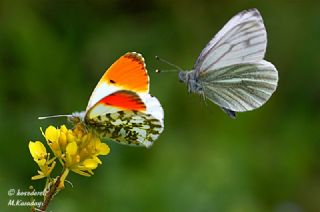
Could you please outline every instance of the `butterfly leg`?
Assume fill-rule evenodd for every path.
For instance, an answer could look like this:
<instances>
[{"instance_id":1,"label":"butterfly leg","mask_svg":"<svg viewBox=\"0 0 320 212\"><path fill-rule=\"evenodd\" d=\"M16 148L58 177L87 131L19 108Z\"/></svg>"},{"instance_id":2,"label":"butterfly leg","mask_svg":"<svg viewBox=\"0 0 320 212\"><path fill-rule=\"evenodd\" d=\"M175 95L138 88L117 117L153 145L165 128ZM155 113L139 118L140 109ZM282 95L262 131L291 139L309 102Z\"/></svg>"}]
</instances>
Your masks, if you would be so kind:
<instances>
[{"instance_id":1,"label":"butterfly leg","mask_svg":"<svg viewBox=\"0 0 320 212\"><path fill-rule=\"evenodd\" d=\"M227 112L227 114L230 118L235 119L236 117L236 112L223 107L220 108L223 110L226 114Z\"/></svg>"}]
</instances>

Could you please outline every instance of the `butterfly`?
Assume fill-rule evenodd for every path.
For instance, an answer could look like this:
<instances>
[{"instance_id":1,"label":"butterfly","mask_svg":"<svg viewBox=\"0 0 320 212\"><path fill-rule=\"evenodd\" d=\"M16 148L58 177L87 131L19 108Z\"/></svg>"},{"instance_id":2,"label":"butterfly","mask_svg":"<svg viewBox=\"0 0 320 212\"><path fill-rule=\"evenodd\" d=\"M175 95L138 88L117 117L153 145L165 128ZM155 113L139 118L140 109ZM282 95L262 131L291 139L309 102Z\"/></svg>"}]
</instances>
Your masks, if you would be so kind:
<instances>
[{"instance_id":1,"label":"butterfly","mask_svg":"<svg viewBox=\"0 0 320 212\"><path fill-rule=\"evenodd\" d=\"M263 59L265 54L267 43L267 36L262 17L257 9L251 9L240 12L236 15L214 36L202 51L191 71L179 71L179 80L186 83L189 92L197 93L203 96L219 106L232 118L236 118L236 112L240 112L249 111L260 107L266 103L276 89L278 81L278 73L274 65Z\"/></svg>"},{"instance_id":2,"label":"butterfly","mask_svg":"<svg viewBox=\"0 0 320 212\"><path fill-rule=\"evenodd\" d=\"M138 146L150 147L163 131L164 127L164 112L160 103L157 99L149 94L149 78L144 60L141 54L134 52L129 52L122 56L115 62L111 66L104 74L96 86L89 100L86 110L82 112L76 112L71 115L67 115L49 116L52 117L67 116L74 124L83 123L87 129L94 131L101 138L106 138L119 143L124 144ZM41 119L49 117L38 117Z\"/></svg>"}]
</instances>

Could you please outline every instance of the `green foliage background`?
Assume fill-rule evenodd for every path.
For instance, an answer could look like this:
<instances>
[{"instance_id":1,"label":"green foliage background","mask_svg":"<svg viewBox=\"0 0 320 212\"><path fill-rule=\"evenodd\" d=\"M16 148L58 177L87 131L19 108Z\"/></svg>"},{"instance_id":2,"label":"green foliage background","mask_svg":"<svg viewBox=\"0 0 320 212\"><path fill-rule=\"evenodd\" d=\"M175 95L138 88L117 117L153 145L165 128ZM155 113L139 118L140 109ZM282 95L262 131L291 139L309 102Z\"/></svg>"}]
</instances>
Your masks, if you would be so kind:
<instances>
[{"instance_id":1,"label":"green foliage background","mask_svg":"<svg viewBox=\"0 0 320 212\"><path fill-rule=\"evenodd\" d=\"M68 113L85 109L89 96L105 69L123 54L129 51L138 51L145 57L151 80L151 93L159 99L165 111L165 131L151 149L135 148L109 143L112 154L102 159L104 164L96 170L94 176L87 178L72 173L68 176L74 187L69 186L55 198L50 206L51 211L166 211L228 211L232 212L269 211L283 212L290 211L320 211L320 124L319 120L320 78L320 4L302 1L232 1L186 0L182 1L156 0L63 1L39 0L24 1L12 0L0 0L0 133L1 137L0 160L0 211L27 211L27 207L7 207L10 198L6 192L11 188L25 190L32 184L40 191L45 181L31 181L31 176L35 175L37 168L28 151L28 140L44 140L38 128L67 123L65 119L37 120L37 116ZM219 29L237 12L254 7L258 8L263 16L268 34L268 45L266 59L274 63L279 72L279 87L268 103L258 110L239 114L236 120L229 119L216 105L202 101L200 96L188 94L185 85L179 83L177 73L155 74L155 68L169 68L153 59L155 55L161 56L186 69L190 69L204 46Z\"/></svg>"}]
</instances>

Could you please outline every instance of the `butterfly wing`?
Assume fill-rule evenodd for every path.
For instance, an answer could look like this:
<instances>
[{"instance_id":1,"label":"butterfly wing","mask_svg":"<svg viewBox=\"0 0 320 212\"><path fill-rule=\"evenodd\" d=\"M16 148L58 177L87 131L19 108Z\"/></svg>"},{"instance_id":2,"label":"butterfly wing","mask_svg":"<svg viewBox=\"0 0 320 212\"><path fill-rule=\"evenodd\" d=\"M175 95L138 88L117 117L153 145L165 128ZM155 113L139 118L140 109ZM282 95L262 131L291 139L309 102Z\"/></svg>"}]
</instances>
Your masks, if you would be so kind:
<instances>
[{"instance_id":1,"label":"butterfly wing","mask_svg":"<svg viewBox=\"0 0 320 212\"><path fill-rule=\"evenodd\" d=\"M85 122L102 137L124 144L149 147L156 140L163 130L164 126L163 121L164 112L158 100L149 94L149 79L143 58L140 54L134 53L127 53L116 61L106 72L96 87L89 101L85 116Z\"/></svg>"},{"instance_id":2,"label":"butterfly wing","mask_svg":"<svg viewBox=\"0 0 320 212\"><path fill-rule=\"evenodd\" d=\"M262 18L258 10L254 9L243 11L234 16L215 36L202 51L195 64L194 69L198 72L204 72L221 68L226 66L244 63L256 62L262 60L265 54L267 42L266 31Z\"/></svg>"},{"instance_id":3,"label":"butterfly wing","mask_svg":"<svg viewBox=\"0 0 320 212\"><path fill-rule=\"evenodd\" d=\"M130 145L150 147L162 132L164 127L163 120L163 110L159 102L155 97L151 97L149 94L145 94L142 98L136 93L126 90L120 90L105 97L98 102L86 113L85 119L86 123L94 129L101 137L110 139L117 142Z\"/></svg>"},{"instance_id":4,"label":"butterfly wing","mask_svg":"<svg viewBox=\"0 0 320 212\"><path fill-rule=\"evenodd\" d=\"M101 99L110 94L120 90L128 90L139 93L149 93L149 78L142 55L134 52L129 52L121 57L114 63L111 66L105 73L99 81L90 98L87 106L87 110L91 108L94 105Z\"/></svg>"},{"instance_id":5,"label":"butterfly wing","mask_svg":"<svg viewBox=\"0 0 320 212\"><path fill-rule=\"evenodd\" d=\"M202 84L203 91L206 97L224 109L227 109L227 113L231 111L236 111L240 112L252 110L261 106L268 100L276 89L278 80L278 74L276 68L269 62L263 60L255 63L250 63L233 65L218 69L213 72L207 72L199 76Z\"/></svg>"}]
</instances>

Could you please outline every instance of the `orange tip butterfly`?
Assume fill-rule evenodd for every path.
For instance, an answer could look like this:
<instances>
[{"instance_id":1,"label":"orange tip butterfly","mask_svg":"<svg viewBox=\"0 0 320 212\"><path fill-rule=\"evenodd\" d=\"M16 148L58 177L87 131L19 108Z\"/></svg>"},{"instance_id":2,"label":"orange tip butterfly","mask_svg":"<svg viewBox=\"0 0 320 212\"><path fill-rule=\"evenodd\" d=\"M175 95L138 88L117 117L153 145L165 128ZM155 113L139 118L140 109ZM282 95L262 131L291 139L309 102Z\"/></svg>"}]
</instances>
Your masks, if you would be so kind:
<instances>
[{"instance_id":1,"label":"orange tip butterfly","mask_svg":"<svg viewBox=\"0 0 320 212\"><path fill-rule=\"evenodd\" d=\"M144 59L141 54L134 52L130 52L125 54L116 61L112 65L104 74L95 88L89 100L86 110L82 112L75 112L70 115L59 115L55 116L39 117L41 119L56 117L68 117L70 121L75 124L79 123L83 123L89 131L90 129L102 138L106 138L121 144L150 147L163 131L164 127L164 112L161 105L157 99L149 94L149 78L145 64Z\"/></svg>"}]
</instances>

